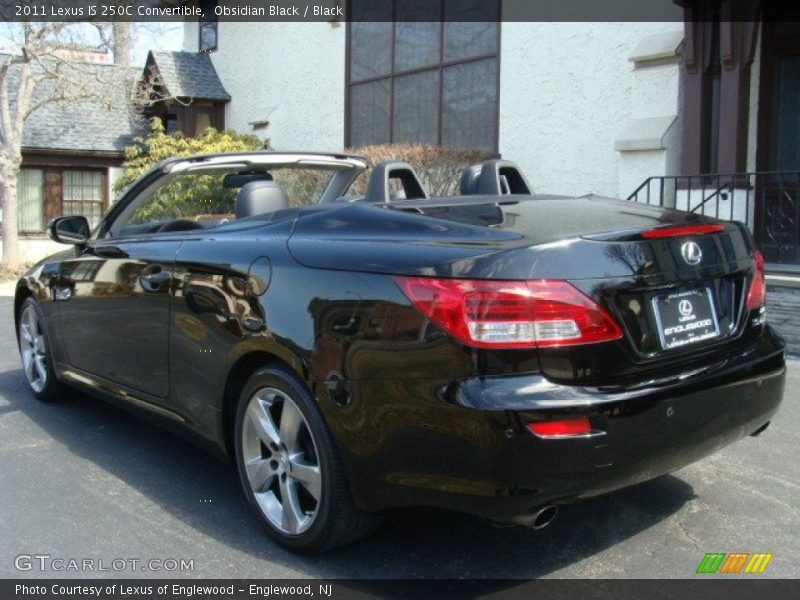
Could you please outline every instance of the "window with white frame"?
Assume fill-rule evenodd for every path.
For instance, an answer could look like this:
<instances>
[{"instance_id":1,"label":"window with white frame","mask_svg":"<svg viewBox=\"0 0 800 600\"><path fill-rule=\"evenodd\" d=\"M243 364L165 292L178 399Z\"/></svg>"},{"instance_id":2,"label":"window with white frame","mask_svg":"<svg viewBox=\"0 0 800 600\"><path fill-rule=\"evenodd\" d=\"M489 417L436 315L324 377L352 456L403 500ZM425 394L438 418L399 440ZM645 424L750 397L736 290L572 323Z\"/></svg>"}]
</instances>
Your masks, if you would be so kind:
<instances>
[{"instance_id":1,"label":"window with white frame","mask_svg":"<svg viewBox=\"0 0 800 600\"><path fill-rule=\"evenodd\" d=\"M96 226L103 214L104 187L103 174L98 171L74 170L64 170L62 176L63 202L63 212L64 216L75 215L83 215L88 219L92 229Z\"/></svg>"}]
</instances>

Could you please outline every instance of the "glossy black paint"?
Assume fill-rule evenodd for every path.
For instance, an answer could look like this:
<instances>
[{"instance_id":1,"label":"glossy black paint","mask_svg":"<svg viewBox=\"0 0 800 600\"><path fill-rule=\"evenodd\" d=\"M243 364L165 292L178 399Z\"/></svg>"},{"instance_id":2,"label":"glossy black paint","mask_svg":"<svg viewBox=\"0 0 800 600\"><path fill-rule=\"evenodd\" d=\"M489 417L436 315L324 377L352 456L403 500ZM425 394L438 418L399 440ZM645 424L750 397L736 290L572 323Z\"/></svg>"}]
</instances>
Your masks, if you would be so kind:
<instances>
[{"instance_id":1,"label":"glossy black paint","mask_svg":"<svg viewBox=\"0 0 800 600\"><path fill-rule=\"evenodd\" d=\"M752 241L742 225L726 222L724 233L696 238L706 257L699 267L688 267L679 257L681 238L643 239L637 234L658 225L712 221L702 217L641 205L582 199L510 197L475 197L375 205L352 204L311 207L209 230L166 233L123 239L102 237L117 212L159 173L153 172L133 188L89 242L41 261L18 282L17 306L30 294L40 303L48 321L58 377L80 387L174 421L224 452L230 452L232 418L239 389L252 371L267 361L280 361L295 371L310 388L336 441L357 506L370 512L405 505L443 506L502 519L515 519L546 503L576 500L672 471L762 427L778 409L784 386L783 344L757 312L743 310L743 295L753 274ZM622 339L601 344L537 350L482 350L464 347L427 322L410 304L392 278L396 274L503 279L566 279L607 309L626 332ZM648 341L651 324L630 307L646 305L652 294L701 283L718 286L725 335L717 341L682 350L659 352ZM588 416L603 436L560 440L539 440L524 427L530 421L569 415Z\"/></svg>"}]
</instances>

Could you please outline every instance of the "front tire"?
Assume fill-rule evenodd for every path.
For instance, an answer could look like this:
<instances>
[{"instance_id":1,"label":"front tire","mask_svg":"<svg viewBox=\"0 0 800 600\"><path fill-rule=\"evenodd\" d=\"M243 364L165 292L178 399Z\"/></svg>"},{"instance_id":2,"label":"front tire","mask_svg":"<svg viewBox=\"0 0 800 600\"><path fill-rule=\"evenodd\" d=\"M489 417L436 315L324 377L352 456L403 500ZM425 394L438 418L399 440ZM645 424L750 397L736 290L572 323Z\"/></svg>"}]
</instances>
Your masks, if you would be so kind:
<instances>
[{"instance_id":1,"label":"front tire","mask_svg":"<svg viewBox=\"0 0 800 600\"><path fill-rule=\"evenodd\" d=\"M30 391L36 399L45 402L52 402L62 398L66 388L57 380L53 363L51 345L46 326L44 314L36 301L30 297L25 300L20 308L18 326L18 343L24 371Z\"/></svg>"},{"instance_id":2,"label":"front tire","mask_svg":"<svg viewBox=\"0 0 800 600\"><path fill-rule=\"evenodd\" d=\"M317 406L306 386L291 371L279 366L261 368L251 376L244 388L238 403L235 426L235 446L237 467L246 496L261 518L271 536L281 544L293 550L311 552L337 547L363 536L379 523L378 517L359 512L354 507L333 442Z\"/></svg>"}]
</instances>

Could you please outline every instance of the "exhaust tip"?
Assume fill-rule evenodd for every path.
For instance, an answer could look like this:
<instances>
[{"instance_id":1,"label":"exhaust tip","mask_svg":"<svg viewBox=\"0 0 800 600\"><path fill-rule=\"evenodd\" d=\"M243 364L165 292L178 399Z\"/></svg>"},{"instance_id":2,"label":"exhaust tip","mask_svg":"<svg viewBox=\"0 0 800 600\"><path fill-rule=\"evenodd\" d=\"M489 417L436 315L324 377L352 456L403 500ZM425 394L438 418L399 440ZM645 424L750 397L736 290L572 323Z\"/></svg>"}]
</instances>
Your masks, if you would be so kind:
<instances>
[{"instance_id":1,"label":"exhaust tip","mask_svg":"<svg viewBox=\"0 0 800 600\"><path fill-rule=\"evenodd\" d=\"M557 506L553 505L549 505L540 509L534 513L530 521L529 526L535 530L540 530L548 526L555 518L558 512Z\"/></svg>"}]
</instances>

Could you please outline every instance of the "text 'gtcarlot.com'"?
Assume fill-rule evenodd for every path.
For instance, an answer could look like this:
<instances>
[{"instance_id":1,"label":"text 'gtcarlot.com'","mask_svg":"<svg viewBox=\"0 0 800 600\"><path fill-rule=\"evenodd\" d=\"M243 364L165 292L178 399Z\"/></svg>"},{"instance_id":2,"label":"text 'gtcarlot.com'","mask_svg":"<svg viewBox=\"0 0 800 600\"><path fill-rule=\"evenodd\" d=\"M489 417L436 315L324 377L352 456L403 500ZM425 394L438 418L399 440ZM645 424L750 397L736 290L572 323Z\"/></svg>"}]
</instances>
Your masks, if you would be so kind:
<instances>
[{"instance_id":1,"label":"text 'gtcarlot.com'","mask_svg":"<svg viewBox=\"0 0 800 600\"><path fill-rule=\"evenodd\" d=\"M95 558L69 558L53 557L49 554L21 554L15 557L14 564L15 568L20 571L84 572L105 572L148 571L189 572L194 571L194 559L176 558L154 558L150 559L130 558L99 559Z\"/></svg>"}]
</instances>

